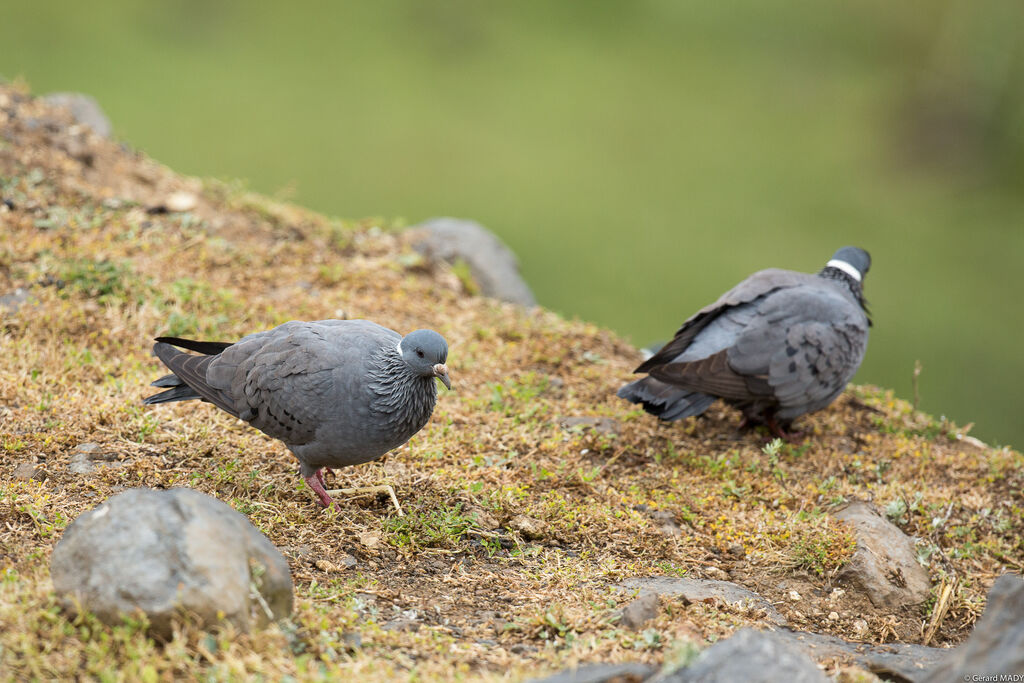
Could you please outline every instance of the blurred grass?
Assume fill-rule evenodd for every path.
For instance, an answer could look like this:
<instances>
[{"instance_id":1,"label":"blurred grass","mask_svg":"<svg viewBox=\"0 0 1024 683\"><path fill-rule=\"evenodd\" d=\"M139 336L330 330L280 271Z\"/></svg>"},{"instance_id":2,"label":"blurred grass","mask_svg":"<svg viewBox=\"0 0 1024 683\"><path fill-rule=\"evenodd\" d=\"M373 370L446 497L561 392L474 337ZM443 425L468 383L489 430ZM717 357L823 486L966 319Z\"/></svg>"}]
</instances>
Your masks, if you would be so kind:
<instances>
[{"instance_id":1,"label":"blurred grass","mask_svg":"<svg viewBox=\"0 0 1024 683\"><path fill-rule=\"evenodd\" d=\"M67 2L16 4L0 23L0 75L25 78L36 92L78 90L97 96L121 137L182 173L247 178L252 188L346 217L458 215L479 220L500 234L520 256L525 277L546 306L612 327L641 344L668 337L685 317L755 269L772 266L816 271L838 245L857 244L871 250L875 265L865 287L877 323L858 381L882 384L909 398L914 360L923 362L922 408L978 425L974 434L998 442L1024 443L1015 394L1024 363L1020 353L1024 196L1024 58L1019 45L1024 9L1011 0L888 3L758 2L683 4L668 1L493 4L399 0L371 3L111 0L101 6Z\"/></svg>"}]
</instances>

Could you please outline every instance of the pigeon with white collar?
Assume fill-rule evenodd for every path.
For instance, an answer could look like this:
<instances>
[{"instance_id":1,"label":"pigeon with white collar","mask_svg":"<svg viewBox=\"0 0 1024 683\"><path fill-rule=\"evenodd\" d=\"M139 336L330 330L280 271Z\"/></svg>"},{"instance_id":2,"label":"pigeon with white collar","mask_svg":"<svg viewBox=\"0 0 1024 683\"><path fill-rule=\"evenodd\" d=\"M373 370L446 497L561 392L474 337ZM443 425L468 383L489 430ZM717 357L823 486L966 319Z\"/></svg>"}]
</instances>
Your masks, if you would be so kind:
<instances>
[{"instance_id":1,"label":"pigeon with white collar","mask_svg":"<svg viewBox=\"0 0 1024 683\"><path fill-rule=\"evenodd\" d=\"M313 322L291 321L268 331L251 334L234 343L197 341L168 337L157 338L153 353L173 372L152 383L167 390L144 399L149 404L197 399L209 402L284 443L300 462L300 473L325 507L334 503L324 486L323 469L366 463L407 442L430 419L437 398L437 378L450 390L451 384L446 363L449 345L435 330L419 329L403 337L396 332L367 320L326 320ZM376 487L372 490L388 490L401 514L391 487ZM186 353L174 347L195 351L200 355ZM361 489L329 492L365 492Z\"/></svg>"},{"instance_id":2,"label":"pigeon with white collar","mask_svg":"<svg viewBox=\"0 0 1024 683\"><path fill-rule=\"evenodd\" d=\"M861 364L866 351L870 321L863 294L863 281L872 261L867 251L854 247L841 247L817 275L778 269L759 270L688 319L670 342L635 370L648 376L621 387L617 396L641 405L648 412L669 421L702 414L718 397L742 411L748 423L766 425L774 435L785 437L794 418L827 407L843 390Z\"/></svg>"}]
</instances>

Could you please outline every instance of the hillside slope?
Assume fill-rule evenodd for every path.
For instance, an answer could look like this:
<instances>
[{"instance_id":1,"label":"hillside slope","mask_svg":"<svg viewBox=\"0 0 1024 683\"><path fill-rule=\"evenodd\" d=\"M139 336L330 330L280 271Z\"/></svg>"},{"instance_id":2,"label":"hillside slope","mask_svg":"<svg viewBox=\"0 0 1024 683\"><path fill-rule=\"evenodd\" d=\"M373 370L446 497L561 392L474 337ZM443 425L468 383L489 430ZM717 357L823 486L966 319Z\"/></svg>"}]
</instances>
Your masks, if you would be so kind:
<instances>
[{"instance_id":1,"label":"hillside slope","mask_svg":"<svg viewBox=\"0 0 1024 683\"><path fill-rule=\"evenodd\" d=\"M0 567L0 667L20 677L62 678L108 673L111 680L345 675L371 681L407 677L414 669L419 680L509 680L582 661L661 661L762 619L763 614L722 604L665 600L659 616L638 633L619 626L614 617L631 596L612 587L628 577L657 575L728 578L769 598L793 627L875 642L921 642L933 602L897 613L877 609L853 590L835 599L836 571L853 553L850 533L827 514L833 505L854 498L873 500L915 537L935 585L955 575L960 582L932 645L955 644L970 631L995 576L1024 562L1024 459L1015 451L990 449L875 387L852 387L829 409L799 421L808 438L767 454L762 434L738 431L739 414L716 404L705 418L664 426L613 395L638 361L638 351L596 326L471 296L455 272L423 263L386 220L339 221L247 194L234 186L181 177L144 156L100 138L16 88L0 88L0 294L5 308L0 336ZM370 318L402 332L429 325L447 336L454 392L443 392L430 425L380 462L336 472L337 486L393 483L408 516L400 519L384 498L343 501L337 513L319 508L284 446L205 404L142 407L150 381L163 372L150 352L152 337L169 333L228 340L287 321L333 317ZM166 647L148 641L137 623L109 629L88 618L69 619L58 609L47 571L50 552L67 523L121 489L190 486L221 499L249 517L289 558L298 606L290 622L255 635L206 635L185 625ZM564 425L566 417L602 418L594 428ZM105 455L90 468L75 466L89 448Z\"/></svg>"}]
</instances>

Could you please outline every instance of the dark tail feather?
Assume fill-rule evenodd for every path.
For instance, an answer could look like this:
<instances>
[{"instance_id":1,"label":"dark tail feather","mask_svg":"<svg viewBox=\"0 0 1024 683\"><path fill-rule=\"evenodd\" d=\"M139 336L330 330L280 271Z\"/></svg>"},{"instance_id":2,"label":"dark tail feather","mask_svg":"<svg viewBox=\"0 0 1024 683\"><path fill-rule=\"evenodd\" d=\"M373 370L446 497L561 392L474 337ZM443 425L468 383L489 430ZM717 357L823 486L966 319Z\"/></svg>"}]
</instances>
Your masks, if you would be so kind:
<instances>
[{"instance_id":1,"label":"dark tail feather","mask_svg":"<svg viewBox=\"0 0 1024 683\"><path fill-rule=\"evenodd\" d=\"M143 403L149 405L160 403L201 399L201 395L196 392L188 385L182 384L154 395L144 398Z\"/></svg>"},{"instance_id":2,"label":"dark tail feather","mask_svg":"<svg viewBox=\"0 0 1024 683\"><path fill-rule=\"evenodd\" d=\"M217 342L190 340L172 337L158 337L154 341L165 343L177 347L197 352L206 355L218 355L224 350L232 345L232 343L224 342Z\"/></svg>"},{"instance_id":3,"label":"dark tail feather","mask_svg":"<svg viewBox=\"0 0 1024 683\"><path fill-rule=\"evenodd\" d=\"M152 382L150 386L167 388L170 387L175 387L182 386L184 382L176 375L172 373L161 377Z\"/></svg>"},{"instance_id":4,"label":"dark tail feather","mask_svg":"<svg viewBox=\"0 0 1024 683\"><path fill-rule=\"evenodd\" d=\"M642 405L645 411L667 421L671 421L702 414L714 401L716 397L679 388L650 377L646 377L622 386L617 393L620 398Z\"/></svg>"}]
</instances>

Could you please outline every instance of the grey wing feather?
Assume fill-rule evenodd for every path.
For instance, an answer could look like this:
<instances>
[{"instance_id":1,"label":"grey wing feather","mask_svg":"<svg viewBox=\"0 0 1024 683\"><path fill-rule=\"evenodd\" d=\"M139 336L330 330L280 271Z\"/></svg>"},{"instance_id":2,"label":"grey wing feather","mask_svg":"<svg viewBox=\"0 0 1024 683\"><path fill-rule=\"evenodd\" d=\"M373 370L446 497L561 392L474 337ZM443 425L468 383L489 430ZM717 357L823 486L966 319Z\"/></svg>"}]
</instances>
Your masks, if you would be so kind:
<instances>
[{"instance_id":1,"label":"grey wing feather","mask_svg":"<svg viewBox=\"0 0 1024 683\"><path fill-rule=\"evenodd\" d=\"M739 338L729 353L729 364L737 373L766 382L780 406L779 418L793 417L826 406L846 385L858 368L866 349L867 325L865 314L854 303L837 292L825 290L797 288L780 292L766 300L760 308L758 317Z\"/></svg>"},{"instance_id":2,"label":"grey wing feather","mask_svg":"<svg viewBox=\"0 0 1024 683\"><path fill-rule=\"evenodd\" d=\"M700 310L683 323L673 339L660 350L636 369L637 373L648 372L659 365L680 361L679 357L690 350L691 344L707 338L707 329L719 320L722 315L746 304L750 304L779 290L798 286L806 283L811 276L804 273L779 269L766 269L753 274L724 294L716 301ZM692 360L710 355L715 352L707 349L699 349L684 360ZM729 346L723 343L716 351Z\"/></svg>"},{"instance_id":3,"label":"grey wing feather","mask_svg":"<svg viewBox=\"0 0 1024 683\"><path fill-rule=\"evenodd\" d=\"M337 392L357 391L364 380L366 369L361 365L371 352L387 343L396 343L402 338L397 333L368 321L332 321L291 322L269 331L247 336L220 354L210 365L208 375L211 384L233 398L237 415L270 436L280 439L290 446L306 444L315 439L317 428L328 418L323 411L338 404Z\"/></svg>"}]
</instances>

